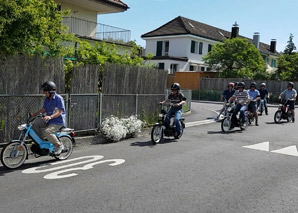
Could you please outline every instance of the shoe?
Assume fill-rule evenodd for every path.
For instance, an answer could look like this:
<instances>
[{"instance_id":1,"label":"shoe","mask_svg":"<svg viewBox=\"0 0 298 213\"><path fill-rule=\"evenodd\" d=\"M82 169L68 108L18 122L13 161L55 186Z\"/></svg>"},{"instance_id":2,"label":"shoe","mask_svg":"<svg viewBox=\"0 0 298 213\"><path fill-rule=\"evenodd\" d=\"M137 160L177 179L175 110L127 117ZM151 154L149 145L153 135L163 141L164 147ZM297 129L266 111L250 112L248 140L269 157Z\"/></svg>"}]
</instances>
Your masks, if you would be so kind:
<instances>
[{"instance_id":1,"label":"shoe","mask_svg":"<svg viewBox=\"0 0 298 213\"><path fill-rule=\"evenodd\" d=\"M295 118L292 118L292 123L294 123L295 122Z\"/></svg>"},{"instance_id":2,"label":"shoe","mask_svg":"<svg viewBox=\"0 0 298 213\"><path fill-rule=\"evenodd\" d=\"M259 126L259 125L256 121L255 126Z\"/></svg>"},{"instance_id":3,"label":"shoe","mask_svg":"<svg viewBox=\"0 0 298 213\"><path fill-rule=\"evenodd\" d=\"M54 153L56 155L60 155L64 148L64 145L62 144L58 147L56 147L56 149Z\"/></svg>"}]
</instances>

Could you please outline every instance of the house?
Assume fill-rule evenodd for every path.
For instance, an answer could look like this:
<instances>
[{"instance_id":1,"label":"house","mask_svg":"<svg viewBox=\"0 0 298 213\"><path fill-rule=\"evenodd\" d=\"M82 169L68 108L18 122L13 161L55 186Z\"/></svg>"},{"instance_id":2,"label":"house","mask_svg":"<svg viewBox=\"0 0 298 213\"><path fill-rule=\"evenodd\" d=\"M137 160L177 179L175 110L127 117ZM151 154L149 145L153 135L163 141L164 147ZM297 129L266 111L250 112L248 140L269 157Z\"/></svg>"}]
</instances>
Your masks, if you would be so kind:
<instances>
[{"instance_id":1,"label":"house","mask_svg":"<svg viewBox=\"0 0 298 213\"><path fill-rule=\"evenodd\" d=\"M69 32L75 34L78 38L86 40L93 45L96 42L100 42L104 41L108 43L116 44L118 51L121 52L126 50L130 50L131 45L127 44L130 40L131 35L130 30L120 28L102 24L97 22L98 15L102 14L117 13L126 11L129 7L124 3L120 0L54 0L58 5L58 9L63 10L70 9L70 17L64 17L63 23L69 27Z\"/></svg>"},{"instance_id":2,"label":"house","mask_svg":"<svg viewBox=\"0 0 298 213\"><path fill-rule=\"evenodd\" d=\"M234 25L231 32L189 19L184 17L178 16L178 17L156 29L141 36L146 42L146 54L151 52L155 55L152 61L156 63L159 68L167 70L169 74L173 74L176 72L208 72L212 71L203 60L203 58L208 52L212 50L213 45L219 42L223 42L225 39L238 36L244 38L246 38L239 35L239 28L237 24ZM276 69L277 66L276 62L279 55L276 50L276 40L272 40L270 45L260 42L260 33L255 33L252 39L247 38L259 49L261 54L267 65L267 70L271 71Z\"/></svg>"}]
</instances>

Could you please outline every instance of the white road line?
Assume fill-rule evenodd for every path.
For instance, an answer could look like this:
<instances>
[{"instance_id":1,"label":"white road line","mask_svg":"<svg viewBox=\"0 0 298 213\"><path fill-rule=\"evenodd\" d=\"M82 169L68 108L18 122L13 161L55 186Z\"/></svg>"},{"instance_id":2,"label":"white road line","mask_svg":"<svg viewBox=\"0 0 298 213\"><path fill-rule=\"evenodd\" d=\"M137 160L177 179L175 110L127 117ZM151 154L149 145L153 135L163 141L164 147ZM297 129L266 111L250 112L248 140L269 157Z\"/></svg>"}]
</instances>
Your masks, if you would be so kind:
<instances>
[{"instance_id":1,"label":"white road line","mask_svg":"<svg viewBox=\"0 0 298 213\"><path fill-rule=\"evenodd\" d=\"M270 152L276 153L288 155L294 156L298 157L297 147L294 145L292 146L291 146L280 149L272 151Z\"/></svg>"},{"instance_id":2,"label":"white road line","mask_svg":"<svg viewBox=\"0 0 298 213\"><path fill-rule=\"evenodd\" d=\"M243 146L243 148L247 148L252 149L263 151L269 151L269 142L264 142L256 144L253 145Z\"/></svg>"},{"instance_id":3,"label":"white road line","mask_svg":"<svg viewBox=\"0 0 298 213\"><path fill-rule=\"evenodd\" d=\"M203 125L208 124L216 122L215 120L203 120L201 121L189 122L184 125L187 127L189 127Z\"/></svg>"}]
</instances>

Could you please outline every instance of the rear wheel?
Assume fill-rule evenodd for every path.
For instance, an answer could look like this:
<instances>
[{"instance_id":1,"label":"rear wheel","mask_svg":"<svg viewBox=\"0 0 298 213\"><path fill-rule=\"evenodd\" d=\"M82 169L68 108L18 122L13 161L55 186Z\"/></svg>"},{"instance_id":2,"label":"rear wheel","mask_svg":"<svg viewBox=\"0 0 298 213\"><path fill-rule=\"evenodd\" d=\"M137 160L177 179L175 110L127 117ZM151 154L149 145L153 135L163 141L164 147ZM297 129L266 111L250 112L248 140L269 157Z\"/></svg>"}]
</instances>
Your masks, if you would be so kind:
<instances>
[{"instance_id":1,"label":"rear wheel","mask_svg":"<svg viewBox=\"0 0 298 213\"><path fill-rule=\"evenodd\" d=\"M161 142L161 141L163 138L163 129L162 125L157 125L153 126L151 133L151 140L153 144L157 144L157 143Z\"/></svg>"},{"instance_id":2,"label":"rear wheel","mask_svg":"<svg viewBox=\"0 0 298 213\"><path fill-rule=\"evenodd\" d=\"M226 117L222 120L221 124L221 128L224 133L226 133L230 131L231 127L231 121L230 117Z\"/></svg>"},{"instance_id":3,"label":"rear wheel","mask_svg":"<svg viewBox=\"0 0 298 213\"><path fill-rule=\"evenodd\" d=\"M282 114L281 110L280 110L276 111L276 112L274 116L274 119L275 123L280 123L282 116Z\"/></svg>"},{"instance_id":4,"label":"rear wheel","mask_svg":"<svg viewBox=\"0 0 298 213\"><path fill-rule=\"evenodd\" d=\"M62 154L56 155L54 155L55 158L60 160L64 160L68 158L71 154L73 150L73 143L71 139L67 136L61 136L63 137L59 137L60 142L63 144L64 148L61 153Z\"/></svg>"},{"instance_id":5,"label":"rear wheel","mask_svg":"<svg viewBox=\"0 0 298 213\"><path fill-rule=\"evenodd\" d=\"M24 146L26 145L20 145L20 143L18 142L12 142L14 143L10 143L2 150L1 155L1 163L7 168L11 169L15 169L19 167L24 163L27 158L28 152L26 147Z\"/></svg>"}]
</instances>

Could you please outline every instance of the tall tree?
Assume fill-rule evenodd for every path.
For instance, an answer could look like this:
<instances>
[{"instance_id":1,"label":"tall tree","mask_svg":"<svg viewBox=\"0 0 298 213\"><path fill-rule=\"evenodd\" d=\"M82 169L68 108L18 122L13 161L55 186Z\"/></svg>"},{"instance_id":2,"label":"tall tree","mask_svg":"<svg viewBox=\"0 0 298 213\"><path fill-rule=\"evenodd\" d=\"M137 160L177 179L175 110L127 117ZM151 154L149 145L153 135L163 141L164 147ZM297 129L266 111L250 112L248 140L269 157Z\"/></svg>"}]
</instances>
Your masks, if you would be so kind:
<instances>
[{"instance_id":1,"label":"tall tree","mask_svg":"<svg viewBox=\"0 0 298 213\"><path fill-rule=\"evenodd\" d=\"M284 54L288 54L288 55L292 54L295 49L296 51L296 47L293 41L293 37L295 37L291 34L290 33L289 41L286 43L288 43L284 51Z\"/></svg>"},{"instance_id":2,"label":"tall tree","mask_svg":"<svg viewBox=\"0 0 298 213\"><path fill-rule=\"evenodd\" d=\"M298 53L293 52L290 54L285 54L281 55L278 59L278 74L280 79L283 80L298 80Z\"/></svg>"},{"instance_id":3,"label":"tall tree","mask_svg":"<svg viewBox=\"0 0 298 213\"><path fill-rule=\"evenodd\" d=\"M17 53L42 54L46 51L52 55L58 55L64 48L60 42L69 39L70 34L67 33L67 28L61 22L65 12L57 11L57 4L52 0L0 0L0 54L4 54L4 55Z\"/></svg>"},{"instance_id":4,"label":"tall tree","mask_svg":"<svg viewBox=\"0 0 298 213\"><path fill-rule=\"evenodd\" d=\"M234 38L232 39L227 39L222 43L217 43L208 54L204 57L204 61L211 67L217 69L219 72L220 77L244 77L251 78L255 75L259 73L265 73L265 63L258 49L250 42L246 39L238 38Z\"/></svg>"}]
</instances>

